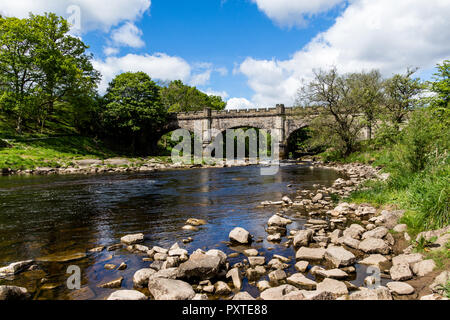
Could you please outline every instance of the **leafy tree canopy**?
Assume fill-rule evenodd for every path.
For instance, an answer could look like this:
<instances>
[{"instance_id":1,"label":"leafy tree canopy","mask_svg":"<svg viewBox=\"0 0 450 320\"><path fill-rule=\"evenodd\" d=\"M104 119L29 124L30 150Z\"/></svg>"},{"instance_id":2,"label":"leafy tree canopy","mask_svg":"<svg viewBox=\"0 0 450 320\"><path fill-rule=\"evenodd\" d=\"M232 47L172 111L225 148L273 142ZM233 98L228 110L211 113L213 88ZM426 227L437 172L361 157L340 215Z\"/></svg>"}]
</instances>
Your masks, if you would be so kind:
<instances>
[{"instance_id":1,"label":"leafy tree canopy","mask_svg":"<svg viewBox=\"0 0 450 320\"><path fill-rule=\"evenodd\" d=\"M224 102L220 96L210 96L200 91L195 87L191 87L184 84L179 80L170 82L167 86L164 86L161 91L162 102L169 112L179 112L200 111L206 108L210 108L214 110L223 110L226 106L226 102Z\"/></svg>"}]
</instances>

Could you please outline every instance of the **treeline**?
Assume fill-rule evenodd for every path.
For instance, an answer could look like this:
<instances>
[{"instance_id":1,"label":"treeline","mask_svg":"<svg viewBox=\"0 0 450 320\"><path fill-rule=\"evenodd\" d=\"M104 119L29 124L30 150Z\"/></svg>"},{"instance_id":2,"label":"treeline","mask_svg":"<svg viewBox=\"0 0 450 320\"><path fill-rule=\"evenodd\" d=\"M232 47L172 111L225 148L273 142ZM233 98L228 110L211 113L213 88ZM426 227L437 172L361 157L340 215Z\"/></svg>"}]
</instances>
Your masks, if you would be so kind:
<instances>
[{"instance_id":1,"label":"treeline","mask_svg":"<svg viewBox=\"0 0 450 320\"><path fill-rule=\"evenodd\" d=\"M206 108L221 110L227 105L220 97L207 95L196 88L183 84L180 80L167 83L156 83L146 74L142 72L133 73L129 72L119 75L111 82L105 95L99 95L97 88L102 76L92 65L93 56L87 52L89 47L80 39L69 34L70 27L67 20L50 13L43 15L31 15L26 19L0 17L0 131L7 131L10 127L16 135L40 133L45 134L60 134L71 130L86 135L91 135L121 143L131 151L145 154L150 151L145 145L155 145L167 118L168 113L173 112L202 110Z\"/></svg>"},{"instance_id":2,"label":"treeline","mask_svg":"<svg viewBox=\"0 0 450 320\"><path fill-rule=\"evenodd\" d=\"M390 178L385 182L371 182L367 189L354 195L352 200L384 204L395 204L409 210L403 220L413 229L419 230L443 227L450 223L450 157L449 153L450 139L450 61L446 60L439 64L431 81L424 82L417 78L413 78L414 70L408 70L404 75L396 75L388 79L382 79L378 71L339 75L335 69L315 72L315 79L302 89L299 94L299 101L309 105L319 105L319 116L310 125L309 147L321 145L326 151L320 155L327 161L362 162L383 167L385 172L390 173ZM361 130L365 127L369 127L369 140L361 140Z\"/></svg>"}]
</instances>

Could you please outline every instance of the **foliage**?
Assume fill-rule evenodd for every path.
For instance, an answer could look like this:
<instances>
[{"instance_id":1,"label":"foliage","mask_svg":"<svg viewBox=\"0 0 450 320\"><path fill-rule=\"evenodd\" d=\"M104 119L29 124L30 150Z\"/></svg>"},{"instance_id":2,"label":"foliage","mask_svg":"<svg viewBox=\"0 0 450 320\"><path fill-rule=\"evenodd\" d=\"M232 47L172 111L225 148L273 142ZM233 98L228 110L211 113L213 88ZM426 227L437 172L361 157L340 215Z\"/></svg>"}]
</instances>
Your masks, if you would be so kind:
<instances>
[{"instance_id":1,"label":"foliage","mask_svg":"<svg viewBox=\"0 0 450 320\"><path fill-rule=\"evenodd\" d=\"M354 103L355 98L352 92L351 85L354 79L349 75L339 75L335 67L328 71L319 70L314 72L314 80L299 90L298 97L298 103L304 107L313 106L318 107L313 109L314 113L319 112L318 116L313 118L311 125L315 144L333 145L336 150L340 151L346 156L355 151L358 137L362 128L362 124L356 116L359 112L359 104Z\"/></svg>"},{"instance_id":2,"label":"foliage","mask_svg":"<svg viewBox=\"0 0 450 320\"><path fill-rule=\"evenodd\" d=\"M169 112L178 112L201 111L206 108L210 108L214 110L223 110L226 106L226 102L223 102L221 97L215 96L210 96L200 91L195 87L191 87L184 84L179 80L170 82L167 86L163 86L161 90L161 99L163 104Z\"/></svg>"},{"instance_id":3,"label":"foliage","mask_svg":"<svg viewBox=\"0 0 450 320\"><path fill-rule=\"evenodd\" d=\"M385 100L385 105L391 119L391 122L398 131L400 128L400 124L405 121L408 114L411 111L416 107L420 100L418 95L423 91L424 86L418 78L411 78L418 69L409 69L409 67L404 75L398 74L394 75L392 78L386 80L384 84L384 90L386 95Z\"/></svg>"},{"instance_id":4,"label":"foliage","mask_svg":"<svg viewBox=\"0 0 450 320\"><path fill-rule=\"evenodd\" d=\"M91 63L92 56L86 54L87 46L78 38L68 35L69 25L67 21L51 13L40 16L30 14L29 19L7 18L0 17L0 102L6 114L15 118L17 132L22 133L23 121L30 120L36 121L42 132L46 120L54 111L54 106L56 102L72 103L79 100L80 96L85 97L93 97L100 77L99 73L94 69Z\"/></svg>"},{"instance_id":5,"label":"foliage","mask_svg":"<svg viewBox=\"0 0 450 320\"><path fill-rule=\"evenodd\" d=\"M348 76L349 96L349 101L347 102L355 106L364 116L364 124L369 128L369 140L372 139L373 128L382 110L381 106L384 102L383 87L383 80L380 72L376 70L373 70L369 72L353 73Z\"/></svg>"},{"instance_id":6,"label":"foliage","mask_svg":"<svg viewBox=\"0 0 450 320\"><path fill-rule=\"evenodd\" d=\"M166 119L166 111L161 101L159 87L148 75L142 72L132 73L128 72L116 76L109 85L107 92L104 98L104 109L101 115L102 123L108 135L122 138L131 142L133 151L148 147L141 144L153 142L157 133L165 123Z\"/></svg>"}]
</instances>

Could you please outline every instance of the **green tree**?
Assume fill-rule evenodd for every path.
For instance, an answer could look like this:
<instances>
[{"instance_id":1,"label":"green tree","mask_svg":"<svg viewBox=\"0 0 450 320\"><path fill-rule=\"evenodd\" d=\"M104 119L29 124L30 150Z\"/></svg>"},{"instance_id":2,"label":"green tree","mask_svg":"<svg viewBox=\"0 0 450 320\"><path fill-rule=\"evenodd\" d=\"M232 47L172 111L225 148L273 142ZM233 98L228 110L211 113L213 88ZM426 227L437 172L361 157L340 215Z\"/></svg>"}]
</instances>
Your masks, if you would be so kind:
<instances>
[{"instance_id":1,"label":"green tree","mask_svg":"<svg viewBox=\"0 0 450 320\"><path fill-rule=\"evenodd\" d=\"M437 64L437 72L433 76L433 81L428 82L428 88L434 95L429 99L431 107L437 111L441 116L443 120L449 122L450 116L449 114L450 110L450 60L446 60L441 64Z\"/></svg>"},{"instance_id":2,"label":"green tree","mask_svg":"<svg viewBox=\"0 0 450 320\"><path fill-rule=\"evenodd\" d=\"M169 112L179 112L200 111L206 108L210 108L214 110L223 110L226 106L226 102L223 102L221 97L215 96L210 96L200 91L195 87L191 87L184 84L180 79L169 83L168 85L163 87L161 91L162 102Z\"/></svg>"},{"instance_id":3,"label":"green tree","mask_svg":"<svg viewBox=\"0 0 450 320\"><path fill-rule=\"evenodd\" d=\"M383 80L379 70L373 70L369 72L353 73L348 76L348 82L350 91L349 98L349 103L353 104L357 108L364 114L364 120L369 132L369 140L372 139L373 128L378 118L380 111L380 107L383 102L384 95L383 94Z\"/></svg>"},{"instance_id":4,"label":"green tree","mask_svg":"<svg viewBox=\"0 0 450 320\"><path fill-rule=\"evenodd\" d=\"M413 75L418 69L409 69L409 67L404 75L398 74L394 75L392 78L385 80L385 85L386 101L385 106L389 114L391 123L392 123L397 131L400 129L400 124L406 120L407 116L417 105L420 100L419 95L422 91L424 87L419 78L412 78Z\"/></svg>"},{"instance_id":5,"label":"green tree","mask_svg":"<svg viewBox=\"0 0 450 320\"><path fill-rule=\"evenodd\" d=\"M352 78L347 75L343 76L339 75L335 67L328 71L319 70L314 72L314 79L306 86L299 90L298 99L298 103L304 107L315 107L313 108L305 108L303 112L309 113L312 118L311 125L313 136L314 145L327 145L339 150L344 156L348 155L355 150L358 138L363 125L357 116L360 111L359 104L355 103L354 98L351 93L350 83Z\"/></svg>"},{"instance_id":6,"label":"green tree","mask_svg":"<svg viewBox=\"0 0 450 320\"><path fill-rule=\"evenodd\" d=\"M30 31L30 21L26 19L10 18L4 18L0 17L0 104L4 112L10 115L14 118L17 132L21 134L24 119L30 111L30 107L36 103L34 100L37 89L36 84L40 76L40 72L35 63L34 57L32 54L36 41L35 36Z\"/></svg>"},{"instance_id":7,"label":"green tree","mask_svg":"<svg viewBox=\"0 0 450 320\"><path fill-rule=\"evenodd\" d=\"M56 102L66 103L80 96L95 96L95 92L100 76L91 63L92 56L86 54L87 46L79 39L68 35L69 27L67 21L51 13L43 15L30 15L29 19L7 18L0 18L0 103L7 112L13 116L16 122L16 129L20 134L24 120L34 117L42 130L48 116L52 113Z\"/></svg>"},{"instance_id":8,"label":"green tree","mask_svg":"<svg viewBox=\"0 0 450 320\"><path fill-rule=\"evenodd\" d=\"M130 141L132 146L133 152L140 152L145 153L154 151L159 137L159 132L166 120L166 110L161 102L159 86L144 72L128 72L116 76L109 85L107 92L104 98L105 106L101 116L103 125L108 135L122 138L126 141Z\"/></svg>"}]
</instances>

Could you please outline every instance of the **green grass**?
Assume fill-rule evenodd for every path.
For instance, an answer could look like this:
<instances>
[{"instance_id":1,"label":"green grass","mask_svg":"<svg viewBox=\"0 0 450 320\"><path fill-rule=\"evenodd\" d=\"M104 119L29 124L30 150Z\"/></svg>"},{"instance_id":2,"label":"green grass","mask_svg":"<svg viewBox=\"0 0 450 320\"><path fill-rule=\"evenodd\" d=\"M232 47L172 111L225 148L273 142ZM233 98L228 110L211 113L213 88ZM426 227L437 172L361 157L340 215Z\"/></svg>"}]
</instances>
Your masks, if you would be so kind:
<instances>
[{"instance_id":1,"label":"green grass","mask_svg":"<svg viewBox=\"0 0 450 320\"><path fill-rule=\"evenodd\" d=\"M32 169L38 167L61 167L70 165L74 160L89 159L102 159L117 156L115 153L107 149L100 143L91 138L74 136L65 137L43 138L43 140L30 140L32 138L16 140L9 140L8 143L13 147L0 148L0 168L8 168L16 170Z\"/></svg>"}]
</instances>

